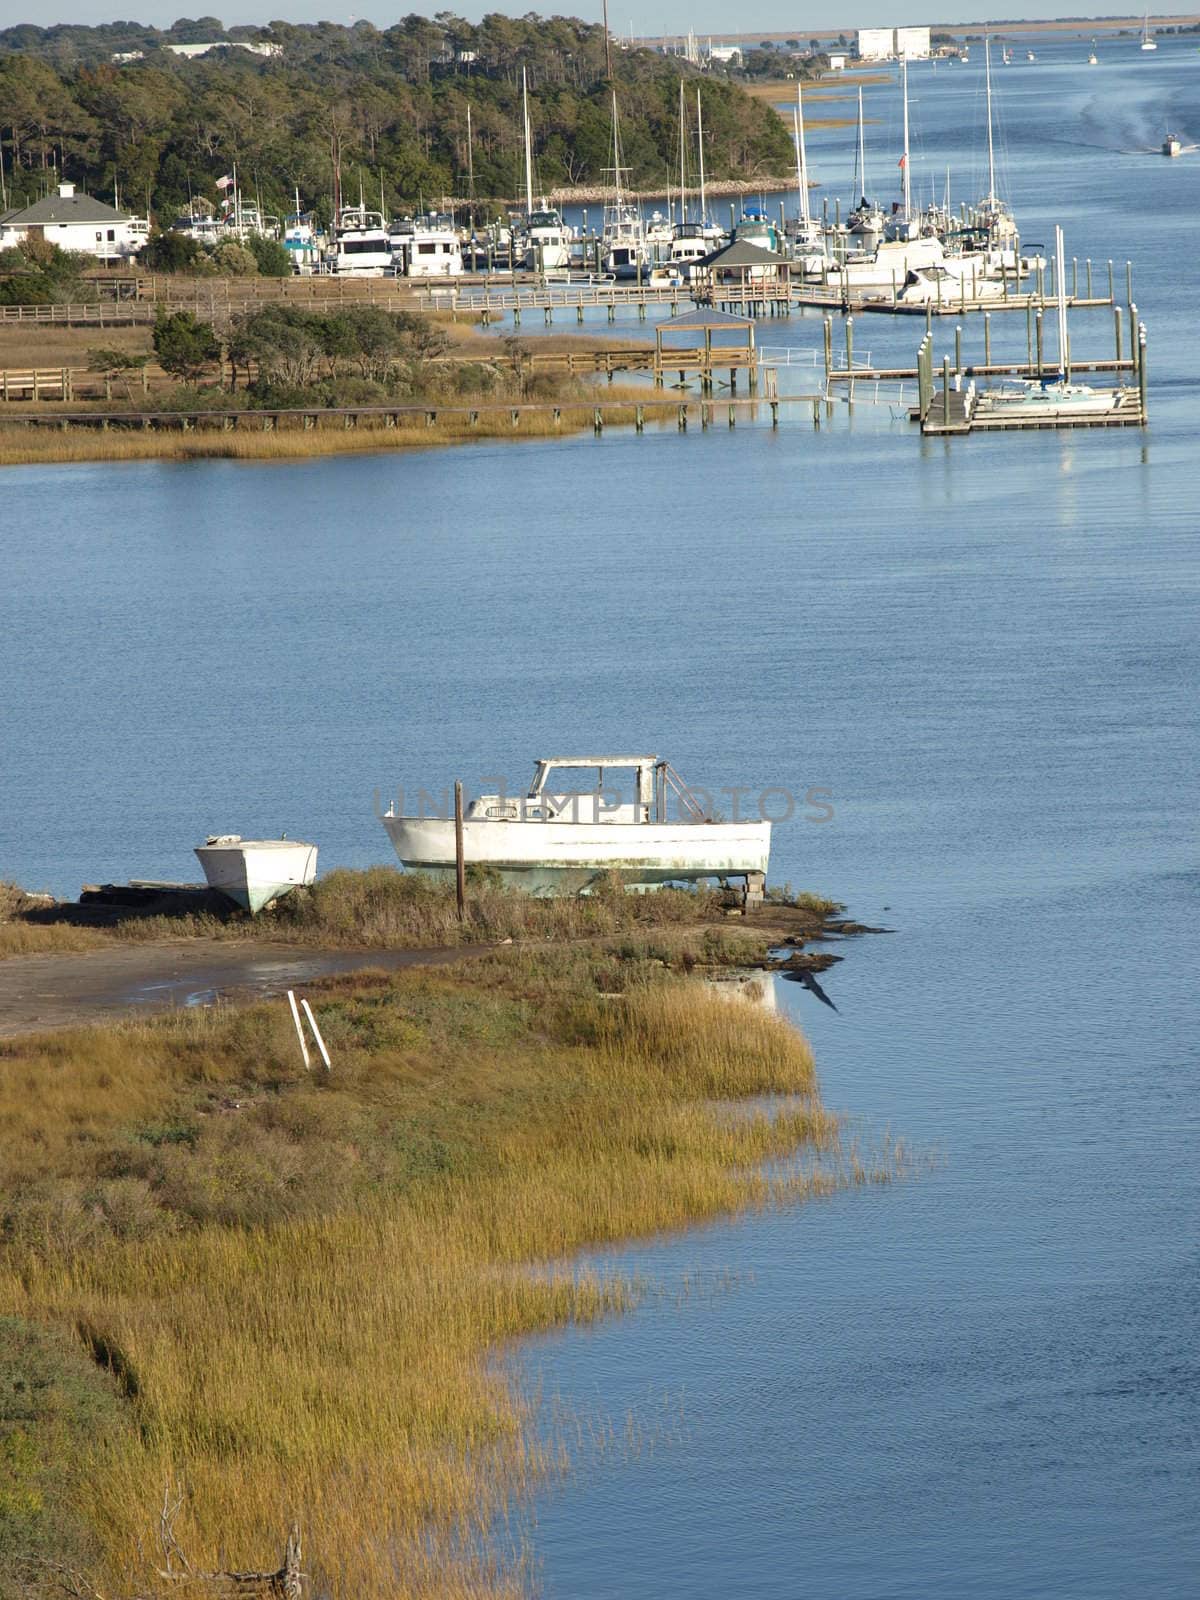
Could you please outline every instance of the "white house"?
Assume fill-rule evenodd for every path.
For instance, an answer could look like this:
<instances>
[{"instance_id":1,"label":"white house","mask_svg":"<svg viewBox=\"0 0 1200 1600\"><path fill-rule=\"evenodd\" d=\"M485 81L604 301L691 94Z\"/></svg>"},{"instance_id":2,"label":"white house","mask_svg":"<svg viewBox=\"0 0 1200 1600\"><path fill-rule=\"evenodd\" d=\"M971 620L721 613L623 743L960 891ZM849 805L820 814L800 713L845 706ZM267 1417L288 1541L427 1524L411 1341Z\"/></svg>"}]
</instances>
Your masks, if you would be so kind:
<instances>
[{"instance_id":1,"label":"white house","mask_svg":"<svg viewBox=\"0 0 1200 1600\"><path fill-rule=\"evenodd\" d=\"M723 45L713 46L710 42L707 54L709 61L724 64L740 67L742 63L743 53L740 47Z\"/></svg>"},{"instance_id":2,"label":"white house","mask_svg":"<svg viewBox=\"0 0 1200 1600\"><path fill-rule=\"evenodd\" d=\"M144 246L149 236L148 220L134 217L90 196L77 194L73 183L59 184L56 194L0 214L0 249L13 247L30 238L42 238L64 250L89 254L104 262L126 261Z\"/></svg>"}]
</instances>

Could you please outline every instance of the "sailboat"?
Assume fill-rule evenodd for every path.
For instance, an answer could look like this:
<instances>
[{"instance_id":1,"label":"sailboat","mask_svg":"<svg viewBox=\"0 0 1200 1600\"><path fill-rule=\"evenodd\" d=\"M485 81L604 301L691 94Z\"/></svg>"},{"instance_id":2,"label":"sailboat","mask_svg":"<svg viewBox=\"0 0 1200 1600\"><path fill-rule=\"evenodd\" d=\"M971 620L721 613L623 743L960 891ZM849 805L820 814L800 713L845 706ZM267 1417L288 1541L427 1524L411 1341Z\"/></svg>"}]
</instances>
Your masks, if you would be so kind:
<instances>
[{"instance_id":1,"label":"sailboat","mask_svg":"<svg viewBox=\"0 0 1200 1600\"><path fill-rule=\"evenodd\" d=\"M873 250L883 238L887 220L879 205L868 200L865 167L865 147L863 93L860 85L858 91L858 136L856 182L855 187L860 199L847 220L846 233L853 237L856 249Z\"/></svg>"},{"instance_id":2,"label":"sailboat","mask_svg":"<svg viewBox=\"0 0 1200 1600\"><path fill-rule=\"evenodd\" d=\"M1154 51L1157 47L1156 41L1150 31L1148 7L1145 14L1140 46L1141 51Z\"/></svg>"},{"instance_id":3,"label":"sailboat","mask_svg":"<svg viewBox=\"0 0 1200 1600\"><path fill-rule=\"evenodd\" d=\"M524 265L527 270L543 273L567 271L570 265L570 240L560 212L550 206L543 195L539 208L534 207L531 125L529 116L527 71L522 67L522 84L524 143L526 242Z\"/></svg>"},{"instance_id":4,"label":"sailboat","mask_svg":"<svg viewBox=\"0 0 1200 1600\"><path fill-rule=\"evenodd\" d=\"M699 196L699 221L693 220L688 215L687 190L687 130L684 97L684 83L680 81L680 176L679 221L673 228L666 259L668 269L685 278L689 277L695 265L713 250L720 237L720 231L707 219L703 150L703 127L699 87L696 92Z\"/></svg>"},{"instance_id":5,"label":"sailboat","mask_svg":"<svg viewBox=\"0 0 1200 1600\"><path fill-rule=\"evenodd\" d=\"M1090 51L1087 60L1087 64L1092 65L1098 64L1098 56L1096 52L1096 40L1093 38Z\"/></svg>"},{"instance_id":6,"label":"sailboat","mask_svg":"<svg viewBox=\"0 0 1200 1600\"><path fill-rule=\"evenodd\" d=\"M619 279L635 277L649 266L649 253L639 210L625 199L622 190L622 176L628 170L622 167L617 102L614 90L612 96L613 158L613 198L605 205L602 236L602 269Z\"/></svg>"},{"instance_id":7,"label":"sailboat","mask_svg":"<svg viewBox=\"0 0 1200 1600\"><path fill-rule=\"evenodd\" d=\"M806 153L801 80L797 77L797 102L792 114L797 167L798 195L798 212L794 227L790 230L793 258L800 262L805 271L821 271L827 263L823 232L819 224L812 218L809 202L809 183Z\"/></svg>"},{"instance_id":8,"label":"sailboat","mask_svg":"<svg viewBox=\"0 0 1200 1600\"><path fill-rule=\"evenodd\" d=\"M908 71L907 56L902 61L903 151L899 165L901 170L901 204L893 212L887 223L886 235L889 240L911 239L917 236L919 231L912 209L910 162Z\"/></svg>"},{"instance_id":9,"label":"sailboat","mask_svg":"<svg viewBox=\"0 0 1200 1600\"><path fill-rule=\"evenodd\" d=\"M1070 350L1068 328L1064 245L1062 227L1055 225L1055 272L1059 369L1057 374L1040 379L1024 379L987 392L989 405L1006 411L1020 407L1050 417L1060 414L1073 416L1097 414L1114 410L1120 404L1121 390L1099 389L1070 382Z\"/></svg>"}]
</instances>

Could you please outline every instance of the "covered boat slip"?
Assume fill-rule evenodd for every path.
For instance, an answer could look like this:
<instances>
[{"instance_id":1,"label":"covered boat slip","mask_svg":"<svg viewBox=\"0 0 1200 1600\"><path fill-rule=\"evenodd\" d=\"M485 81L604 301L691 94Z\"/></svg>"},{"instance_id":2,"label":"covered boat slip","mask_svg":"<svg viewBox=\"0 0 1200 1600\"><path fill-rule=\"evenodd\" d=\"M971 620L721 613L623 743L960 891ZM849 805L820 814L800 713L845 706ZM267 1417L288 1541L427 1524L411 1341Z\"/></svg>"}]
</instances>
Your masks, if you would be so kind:
<instances>
[{"instance_id":1,"label":"covered boat slip","mask_svg":"<svg viewBox=\"0 0 1200 1600\"><path fill-rule=\"evenodd\" d=\"M745 879L748 898L760 898L769 857L771 823L763 820L723 822L715 820L667 763L653 756L590 756L539 760L527 795L487 794L473 800L460 824L463 865L488 867L510 883L534 894L586 893L603 875L617 873L630 888L651 888L674 882ZM381 818L403 866L445 878L456 873L459 846L455 819L436 815L401 816L392 809ZM559 772L572 775L561 790L550 780ZM595 774L590 787L578 787L579 774Z\"/></svg>"}]
</instances>

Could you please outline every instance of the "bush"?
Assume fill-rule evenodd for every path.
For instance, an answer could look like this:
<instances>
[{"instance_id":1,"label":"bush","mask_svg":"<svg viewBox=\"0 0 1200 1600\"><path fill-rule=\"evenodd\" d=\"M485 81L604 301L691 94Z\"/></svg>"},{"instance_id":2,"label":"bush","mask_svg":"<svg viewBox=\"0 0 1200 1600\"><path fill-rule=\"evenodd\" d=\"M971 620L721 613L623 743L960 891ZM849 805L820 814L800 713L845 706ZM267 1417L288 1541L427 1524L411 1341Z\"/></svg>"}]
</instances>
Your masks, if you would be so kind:
<instances>
[{"instance_id":1,"label":"bush","mask_svg":"<svg viewBox=\"0 0 1200 1600\"><path fill-rule=\"evenodd\" d=\"M193 269L203 254L200 244L188 235L177 231L167 231L152 237L139 253L138 258L139 265L150 271L161 272L178 272Z\"/></svg>"},{"instance_id":2,"label":"bush","mask_svg":"<svg viewBox=\"0 0 1200 1600\"><path fill-rule=\"evenodd\" d=\"M220 273L231 276L248 276L257 275L259 269L257 261L252 251L241 244L233 241L229 241L220 245L214 253L212 259Z\"/></svg>"},{"instance_id":3,"label":"bush","mask_svg":"<svg viewBox=\"0 0 1200 1600\"><path fill-rule=\"evenodd\" d=\"M247 245L255 259L258 271L261 275L272 277L290 277L292 270L291 261L288 250L277 240L259 236L253 236L247 240Z\"/></svg>"},{"instance_id":4,"label":"bush","mask_svg":"<svg viewBox=\"0 0 1200 1600\"><path fill-rule=\"evenodd\" d=\"M14 247L0 252L0 304L41 304L94 298L94 288L83 280L83 272L95 264L91 257L75 252L67 252L41 239L29 238Z\"/></svg>"},{"instance_id":5,"label":"bush","mask_svg":"<svg viewBox=\"0 0 1200 1600\"><path fill-rule=\"evenodd\" d=\"M221 344L212 325L185 311L168 314L159 311L153 335L154 347L163 370L187 382L194 382L208 368L221 359Z\"/></svg>"}]
</instances>

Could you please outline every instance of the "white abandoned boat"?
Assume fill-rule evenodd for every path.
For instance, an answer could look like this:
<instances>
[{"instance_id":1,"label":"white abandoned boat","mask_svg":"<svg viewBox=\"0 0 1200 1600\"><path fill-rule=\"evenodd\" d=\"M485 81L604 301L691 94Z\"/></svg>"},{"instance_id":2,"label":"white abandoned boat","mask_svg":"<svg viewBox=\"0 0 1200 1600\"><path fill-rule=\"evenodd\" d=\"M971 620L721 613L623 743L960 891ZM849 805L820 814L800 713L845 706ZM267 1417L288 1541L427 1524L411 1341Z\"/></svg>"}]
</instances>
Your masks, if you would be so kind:
<instances>
[{"instance_id":1,"label":"white abandoned boat","mask_svg":"<svg viewBox=\"0 0 1200 1600\"><path fill-rule=\"evenodd\" d=\"M289 840L243 840L238 834L209 836L204 846L195 849L209 886L255 915L267 904L296 887L311 884L316 876L317 845Z\"/></svg>"},{"instance_id":2,"label":"white abandoned boat","mask_svg":"<svg viewBox=\"0 0 1200 1600\"><path fill-rule=\"evenodd\" d=\"M716 821L666 762L652 756L549 757L538 761L528 795L483 794L469 804L462 823L464 864L492 868L507 882L535 894L586 892L605 872L617 873L629 888L649 888L671 882L743 878L749 899L761 898L769 858L771 823L766 820ZM447 815L400 816L393 807L381 818L403 867L446 878L456 870L455 820ZM553 792L549 781L555 772L595 772L594 787ZM633 776L632 798L619 791L612 775Z\"/></svg>"}]
</instances>

